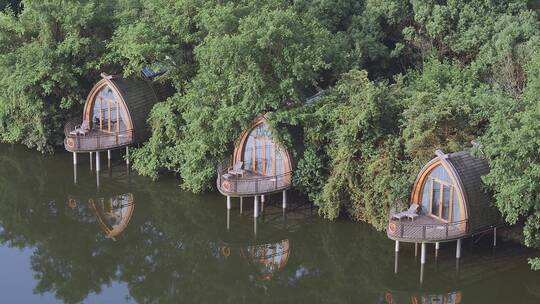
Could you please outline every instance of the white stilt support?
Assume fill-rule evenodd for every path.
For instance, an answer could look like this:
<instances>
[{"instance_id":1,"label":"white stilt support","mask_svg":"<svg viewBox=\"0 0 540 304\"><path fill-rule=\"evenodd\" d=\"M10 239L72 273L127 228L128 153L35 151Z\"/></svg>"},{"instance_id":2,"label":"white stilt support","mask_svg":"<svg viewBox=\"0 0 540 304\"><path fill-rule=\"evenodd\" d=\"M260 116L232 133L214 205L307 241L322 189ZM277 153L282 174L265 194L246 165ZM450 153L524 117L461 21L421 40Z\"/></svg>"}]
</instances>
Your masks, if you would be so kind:
<instances>
[{"instance_id":1,"label":"white stilt support","mask_svg":"<svg viewBox=\"0 0 540 304\"><path fill-rule=\"evenodd\" d=\"M415 259L418 255L418 244L419 243L415 242Z\"/></svg>"},{"instance_id":2,"label":"white stilt support","mask_svg":"<svg viewBox=\"0 0 540 304\"><path fill-rule=\"evenodd\" d=\"M426 243L422 242L421 245L421 264L425 264L426 262Z\"/></svg>"},{"instance_id":3,"label":"white stilt support","mask_svg":"<svg viewBox=\"0 0 540 304\"><path fill-rule=\"evenodd\" d=\"M227 210L231 210L231 197L229 196L227 196Z\"/></svg>"},{"instance_id":4,"label":"white stilt support","mask_svg":"<svg viewBox=\"0 0 540 304\"><path fill-rule=\"evenodd\" d=\"M493 234L494 232L493 237L493 247L496 247L497 243L497 227L494 227Z\"/></svg>"},{"instance_id":5,"label":"white stilt support","mask_svg":"<svg viewBox=\"0 0 540 304\"><path fill-rule=\"evenodd\" d=\"M111 150L107 150L108 152L108 160L111 160L112 156L111 158Z\"/></svg>"},{"instance_id":6,"label":"white stilt support","mask_svg":"<svg viewBox=\"0 0 540 304\"><path fill-rule=\"evenodd\" d=\"M73 152L73 164L76 165L77 165L77 153L75 152Z\"/></svg>"},{"instance_id":7,"label":"white stilt support","mask_svg":"<svg viewBox=\"0 0 540 304\"><path fill-rule=\"evenodd\" d=\"M395 243L395 252L399 252L400 248L400 244L398 240L396 240Z\"/></svg>"},{"instance_id":8,"label":"white stilt support","mask_svg":"<svg viewBox=\"0 0 540 304\"><path fill-rule=\"evenodd\" d=\"M422 286L424 279L424 265L426 264L421 264L420 275L420 283Z\"/></svg>"},{"instance_id":9,"label":"white stilt support","mask_svg":"<svg viewBox=\"0 0 540 304\"><path fill-rule=\"evenodd\" d=\"M231 229L230 228L230 210L227 210L227 230Z\"/></svg>"},{"instance_id":10,"label":"white stilt support","mask_svg":"<svg viewBox=\"0 0 540 304\"><path fill-rule=\"evenodd\" d=\"M240 202L240 214L243 214L243 197L241 197L239 198Z\"/></svg>"},{"instance_id":11,"label":"white stilt support","mask_svg":"<svg viewBox=\"0 0 540 304\"><path fill-rule=\"evenodd\" d=\"M286 190L283 190L282 208L285 209L287 208L287 195Z\"/></svg>"},{"instance_id":12,"label":"white stilt support","mask_svg":"<svg viewBox=\"0 0 540 304\"><path fill-rule=\"evenodd\" d=\"M130 147L126 146L126 154L125 156L126 160L126 164L129 164L129 148Z\"/></svg>"},{"instance_id":13,"label":"white stilt support","mask_svg":"<svg viewBox=\"0 0 540 304\"><path fill-rule=\"evenodd\" d=\"M440 244L441 243L437 242L435 244L435 249L438 250L440 249Z\"/></svg>"},{"instance_id":14,"label":"white stilt support","mask_svg":"<svg viewBox=\"0 0 540 304\"><path fill-rule=\"evenodd\" d=\"M462 239L458 239L456 243L456 258L461 258L461 247Z\"/></svg>"},{"instance_id":15,"label":"white stilt support","mask_svg":"<svg viewBox=\"0 0 540 304\"><path fill-rule=\"evenodd\" d=\"M93 168L93 152L91 152L89 153L90 165L90 169L92 172Z\"/></svg>"},{"instance_id":16,"label":"white stilt support","mask_svg":"<svg viewBox=\"0 0 540 304\"><path fill-rule=\"evenodd\" d=\"M262 215L264 213L264 211L265 195L261 195L261 204L260 208L261 206L260 211Z\"/></svg>"},{"instance_id":17,"label":"white stilt support","mask_svg":"<svg viewBox=\"0 0 540 304\"><path fill-rule=\"evenodd\" d=\"M96 171L100 171L100 152L98 151L94 152L96 153Z\"/></svg>"},{"instance_id":18,"label":"white stilt support","mask_svg":"<svg viewBox=\"0 0 540 304\"><path fill-rule=\"evenodd\" d=\"M74 184L77 184L77 167L78 166L74 165L74 173L73 171L74 177Z\"/></svg>"},{"instance_id":19,"label":"white stilt support","mask_svg":"<svg viewBox=\"0 0 540 304\"><path fill-rule=\"evenodd\" d=\"M259 214L259 198L260 197L256 196L254 198L254 217L257 218L258 218Z\"/></svg>"},{"instance_id":20,"label":"white stilt support","mask_svg":"<svg viewBox=\"0 0 540 304\"><path fill-rule=\"evenodd\" d=\"M398 272L398 263L399 255L397 251L396 250L395 257L395 264L394 273L397 274Z\"/></svg>"}]
</instances>

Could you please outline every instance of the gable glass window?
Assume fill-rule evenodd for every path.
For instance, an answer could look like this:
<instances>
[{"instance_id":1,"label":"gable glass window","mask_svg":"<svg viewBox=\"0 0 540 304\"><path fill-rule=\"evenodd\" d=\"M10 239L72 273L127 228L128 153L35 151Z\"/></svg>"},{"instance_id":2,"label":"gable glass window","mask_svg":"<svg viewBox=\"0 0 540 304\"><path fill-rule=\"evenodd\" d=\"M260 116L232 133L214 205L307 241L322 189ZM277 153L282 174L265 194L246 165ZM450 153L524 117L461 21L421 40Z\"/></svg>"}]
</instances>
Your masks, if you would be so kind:
<instances>
[{"instance_id":1,"label":"gable glass window","mask_svg":"<svg viewBox=\"0 0 540 304\"><path fill-rule=\"evenodd\" d=\"M244 168L245 170L249 170L255 173L268 176L282 175L285 167L283 153L272 140L272 135L266 124L262 123L252 130L247 139L243 154Z\"/></svg>"},{"instance_id":2,"label":"gable glass window","mask_svg":"<svg viewBox=\"0 0 540 304\"><path fill-rule=\"evenodd\" d=\"M422 196L422 214L433 216L447 222L455 222L461 220L460 208L456 188L450 176L443 166L440 165L433 169L424 182Z\"/></svg>"},{"instance_id":3,"label":"gable glass window","mask_svg":"<svg viewBox=\"0 0 540 304\"><path fill-rule=\"evenodd\" d=\"M104 86L96 95L92 109L91 120L92 129L108 132L119 132L127 129L126 124L126 111L114 92L109 86Z\"/></svg>"}]
</instances>

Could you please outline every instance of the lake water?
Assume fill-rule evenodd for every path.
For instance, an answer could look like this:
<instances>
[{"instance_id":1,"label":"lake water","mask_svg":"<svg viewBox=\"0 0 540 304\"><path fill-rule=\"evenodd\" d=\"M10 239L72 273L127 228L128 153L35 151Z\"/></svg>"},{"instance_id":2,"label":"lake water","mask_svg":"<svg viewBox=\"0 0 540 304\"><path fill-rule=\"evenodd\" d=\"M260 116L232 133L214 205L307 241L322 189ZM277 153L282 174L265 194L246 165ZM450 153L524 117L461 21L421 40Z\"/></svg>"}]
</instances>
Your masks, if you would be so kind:
<instances>
[{"instance_id":1,"label":"lake water","mask_svg":"<svg viewBox=\"0 0 540 304\"><path fill-rule=\"evenodd\" d=\"M131 172L115 153L109 170L105 159L99 177L90 169L88 154L81 154L75 173L71 154L61 152L45 156L20 146L0 145L0 289L3 303L334 303L540 303L540 273L529 270L526 259L536 253L513 244L500 241L494 251L491 236L465 240L462 259L456 264L454 243L441 244L441 249L436 260L433 245L429 245L423 281L420 285L420 265L412 244L402 244L396 275L395 268L394 243L368 225L344 220L329 222L318 217L315 209L290 197L291 209L284 214L280 207L280 195L268 198L263 215L254 222L251 199L246 199L240 215L238 199L233 199L233 208L228 217L225 197L215 193L196 195L181 192L178 186L179 181L167 176L155 182Z\"/></svg>"}]
</instances>

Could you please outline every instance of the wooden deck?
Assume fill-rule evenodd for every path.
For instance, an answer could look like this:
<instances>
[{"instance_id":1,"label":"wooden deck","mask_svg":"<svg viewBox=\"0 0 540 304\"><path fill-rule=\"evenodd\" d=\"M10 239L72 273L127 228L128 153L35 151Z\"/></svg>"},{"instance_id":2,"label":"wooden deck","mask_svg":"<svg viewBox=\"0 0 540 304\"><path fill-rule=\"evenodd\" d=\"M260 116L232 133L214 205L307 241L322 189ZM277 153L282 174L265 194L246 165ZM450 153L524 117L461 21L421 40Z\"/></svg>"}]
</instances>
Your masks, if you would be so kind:
<instances>
[{"instance_id":1,"label":"wooden deck","mask_svg":"<svg viewBox=\"0 0 540 304\"><path fill-rule=\"evenodd\" d=\"M269 194L285 190L291 187L292 172L277 176L265 176L247 170L243 175L234 175L234 176L227 174L227 169L218 169L217 188L223 195L236 197L243 196L249 196Z\"/></svg>"},{"instance_id":2,"label":"wooden deck","mask_svg":"<svg viewBox=\"0 0 540 304\"><path fill-rule=\"evenodd\" d=\"M77 124L73 123L68 123L65 128L65 136L64 145L66 149L71 152L90 152L118 148L129 145L133 143L133 130L127 130L119 132L107 132L99 130L91 130L85 135L78 134L76 135L71 133L75 128Z\"/></svg>"},{"instance_id":3,"label":"wooden deck","mask_svg":"<svg viewBox=\"0 0 540 304\"><path fill-rule=\"evenodd\" d=\"M390 219L387 228L387 234L390 239L402 241L415 242L434 242L449 241L461 238L467 235L467 221L452 222L448 223L434 217L427 215L420 215L414 220L403 219L402 221Z\"/></svg>"}]
</instances>

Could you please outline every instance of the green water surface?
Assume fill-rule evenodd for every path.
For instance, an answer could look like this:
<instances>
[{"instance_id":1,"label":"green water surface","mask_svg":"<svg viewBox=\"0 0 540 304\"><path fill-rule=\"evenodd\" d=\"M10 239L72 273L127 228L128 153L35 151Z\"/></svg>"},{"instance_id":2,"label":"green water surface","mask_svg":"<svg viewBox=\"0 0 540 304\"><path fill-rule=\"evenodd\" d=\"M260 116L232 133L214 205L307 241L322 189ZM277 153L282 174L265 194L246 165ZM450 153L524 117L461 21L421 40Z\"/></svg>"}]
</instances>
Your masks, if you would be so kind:
<instances>
[{"instance_id":1,"label":"green water surface","mask_svg":"<svg viewBox=\"0 0 540 304\"><path fill-rule=\"evenodd\" d=\"M491 235L465 240L462 259L456 264L454 243L443 244L436 260L433 245L428 245L427 263L424 270L424 283L420 284L420 266L412 244L402 244L396 275L395 266L394 243L368 225L343 219L331 222L318 218L316 209L290 195L290 209L285 213L281 212L281 195L267 198L262 216L255 222L253 216L252 199L245 198L241 215L238 200L233 198L233 210L227 214L225 197L215 193L195 195L180 191L178 180L173 177L164 177L155 182L131 172L116 152L109 168L104 152L100 176L90 169L88 153L79 155L79 164L74 168L71 154L60 152L54 155L42 155L20 146L0 145L0 287L2 303L326 303L540 303L540 274L529 269L526 258L537 253L508 242L499 241L497 248L493 250Z\"/></svg>"}]
</instances>

